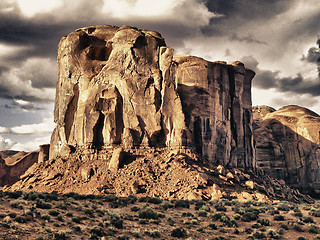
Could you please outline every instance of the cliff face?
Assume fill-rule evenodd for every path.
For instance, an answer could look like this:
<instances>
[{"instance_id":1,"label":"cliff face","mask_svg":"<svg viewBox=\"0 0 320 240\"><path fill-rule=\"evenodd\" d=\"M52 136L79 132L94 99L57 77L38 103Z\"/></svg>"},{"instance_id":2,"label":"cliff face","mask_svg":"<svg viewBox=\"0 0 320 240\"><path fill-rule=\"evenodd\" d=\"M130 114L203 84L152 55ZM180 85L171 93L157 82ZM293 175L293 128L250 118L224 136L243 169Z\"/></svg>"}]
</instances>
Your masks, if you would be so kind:
<instances>
[{"instance_id":1,"label":"cliff face","mask_svg":"<svg viewBox=\"0 0 320 240\"><path fill-rule=\"evenodd\" d=\"M250 169L254 168L252 141L251 90L251 81L255 73L245 68L239 61L229 65L224 62L210 62L193 56L173 56L173 49L166 47L165 41L159 33L130 27L97 26L79 29L61 40L58 47L58 76L54 117L57 125L52 135L50 146L50 159L59 156L68 156L72 151L80 149L92 149L101 150L120 146L127 149L134 147L148 147L193 148L214 163Z\"/></svg>"},{"instance_id":2,"label":"cliff face","mask_svg":"<svg viewBox=\"0 0 320 240\"><path fill-rule=\"evenodd\" d=\"M284 180L291 186L302 190L307 193L320 193L320 116L313 112L305 108L296 106L287 106L275 111L262 111L266 108L254 108L254 119L256 126L254 131L255 151L255 155L257 164L257 168L262 169L268 174L273 177Z\"/></svg>"}]
</instances>

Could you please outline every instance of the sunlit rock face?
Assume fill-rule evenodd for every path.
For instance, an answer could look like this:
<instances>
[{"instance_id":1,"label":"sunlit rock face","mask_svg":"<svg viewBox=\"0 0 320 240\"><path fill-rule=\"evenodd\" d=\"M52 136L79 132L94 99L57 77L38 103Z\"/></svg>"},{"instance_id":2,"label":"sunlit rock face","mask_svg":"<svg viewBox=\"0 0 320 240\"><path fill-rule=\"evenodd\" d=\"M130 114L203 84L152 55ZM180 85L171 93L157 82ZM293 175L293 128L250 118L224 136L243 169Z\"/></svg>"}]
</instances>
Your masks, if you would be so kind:
<instances>
[{"instance_id":1,"label":"sunlit rock face","mask_svg":"<svg viewBox=\"0 0 320 240\"><path fill-rule=\"evenodd\" d=\"M320 195L320 116L312 111L302 107L291 105L282 108L276 111L265 106L253 108L255 125L254 135L255 147L255 156L258 169L262 169L271 176L276 178L285 180L290 186L300 189L307 193Z\"/></svg>"},{"instance_id":2,"label":"sunlit rock face","mask_svg":"<svg viewBox=\"0 0 320 240\"><path fill-rule=\"evenodd\" d=\"M105 25L80 29L61 39L58 48L58 76L54 117L57 125L52 135L50 147L50 158L60 155L65 157L72 151L79 149L106 149L120 146L124 148L143 147L164 147L177 148L186 147L195 149L198 153L214 162L235 167L254 168L252 137L251 93L251 81L255 73L245 68L239 61L229 65L224 62L211 62L192 56L173 56L173 49L166 47L165 41L159 33L126 26L120 28Z\"/></svg>"}]
</instances>

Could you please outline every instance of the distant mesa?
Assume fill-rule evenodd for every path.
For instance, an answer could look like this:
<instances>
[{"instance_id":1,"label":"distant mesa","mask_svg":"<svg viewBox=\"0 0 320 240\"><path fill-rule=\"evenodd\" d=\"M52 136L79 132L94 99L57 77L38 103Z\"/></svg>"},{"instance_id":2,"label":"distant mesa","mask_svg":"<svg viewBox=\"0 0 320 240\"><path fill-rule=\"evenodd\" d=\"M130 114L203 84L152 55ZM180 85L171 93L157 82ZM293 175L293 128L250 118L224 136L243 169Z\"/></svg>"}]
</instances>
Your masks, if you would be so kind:
<instances>
[{"instance_id":1,"label":"distant mesa","mask_svg":"<svg viewBox=\"0 0 320 240\"><path fill-rule=\"evenodd\" d=\"M28 153L20 151L21 152L17 151L5 150L7 151L0 151L0 187L13 184L19 180L20 180L20 176L24 174L28 168L29 169L34 163L37 163L38 159L38 151L35 151Z\"/></svg>"},{"instance_id":2,"label":"distant mesa","mask_svg":"<svg viewBox=\"0 0 320 240\"><path fill-rule=\"evenodd\" d=\"M319 197L320 189L320 116L312 111L308 109L294 105L290 105L275 111L268 111L269 107L257 107L253 108L254 124L255 157L258 169L263 169L269 175L276 178L285 180L285 182L291 186L301 190L306 193L312 194Z\"/></svg>"}]
</instances>

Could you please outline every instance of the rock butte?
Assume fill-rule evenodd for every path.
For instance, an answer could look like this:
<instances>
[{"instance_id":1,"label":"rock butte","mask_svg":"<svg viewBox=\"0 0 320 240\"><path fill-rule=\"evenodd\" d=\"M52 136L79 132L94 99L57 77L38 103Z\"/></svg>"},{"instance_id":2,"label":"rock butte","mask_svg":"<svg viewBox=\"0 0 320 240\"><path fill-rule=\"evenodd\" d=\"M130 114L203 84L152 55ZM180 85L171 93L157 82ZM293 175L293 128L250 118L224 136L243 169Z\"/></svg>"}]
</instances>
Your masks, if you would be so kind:
<instances>
[{"instance_id":1,"label":"rock butte","mask_svg":"<svg viewBox=\"0 0 320 240\"><path fill-rule=\"evenodd\" d=\"M302 107L291 105L277 110L264 106L253 108L254 124L255 156L257 168L262 169L269 175L276 178L284 180L288 185L301 190L306 193L319 195L320 191L320 116L312 111Z\"/></svg>"},{"instance_id":2,"label":"rock butte","mask_svg":"<svg viewBox=\"0 0 320 240\"><path fill-rule=\"evenodd\" d=\"M166 47L165 41L159 33L127 26L117 27L104 25L78 29L61 40L58 47L58 77L55 104L54 119L57 125L52 135L50 146L50 159L59 156L66 156L77 149L98 150L119 147L126 149L146 147L191 148L214 163L247 169L253 169L255 165L253 158L251 100L251 81L255 74L240 62L229 64L222 62L210 62L197 57L186 55L173 55L173 49Z\"/></svg>"}]
</instances>

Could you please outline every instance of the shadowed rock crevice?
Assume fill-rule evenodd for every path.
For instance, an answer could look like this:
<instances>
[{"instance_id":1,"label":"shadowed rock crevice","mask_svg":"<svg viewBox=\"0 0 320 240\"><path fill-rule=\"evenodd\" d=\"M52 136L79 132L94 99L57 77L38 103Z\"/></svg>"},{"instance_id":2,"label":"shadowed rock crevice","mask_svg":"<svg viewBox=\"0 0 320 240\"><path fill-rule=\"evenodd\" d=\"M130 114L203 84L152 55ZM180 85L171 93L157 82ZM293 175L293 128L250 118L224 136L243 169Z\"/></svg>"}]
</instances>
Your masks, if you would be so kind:
<instances>
[{"instance_id":1,"label":"shadowed rock crevice","mask_svg":"<svg viewBox=\"0 0 320 240\"><path fill-rule=\"evenodd\" d=\"M64 120L65 128L66 141L69 142L69 139L72 129L74 130L74 120L77 109L79 96L79 89L78 84L75 84L73 88L73 96L71 100L68 104L66 112L66 115ZM71 139L70 142L72 142Z\"/></svg>"},{"instance_id":2,"label":"shadowed rock crevice","mask_svg":"<svg viewBox=\"0 0 320 240\"><path fill-rule=\"evenodd\" d=\"M100 149L102 148L104 144L103 131L105 117L103 113L101 112L100 111L98 120L97 122L93 128L93 148Z\"/></svg>"},{"instance_id":3,"label":"shadowed rock crevice","mask_svg":"<svg viewBox=\"0 0 320 240\"><path fill-rule=\"evenodd\" d=\"M195 144L196 153L197 151L200 154L202 154L202 144L203 146L202 139L202 124L200 117L195 117L195 120L193 122L193 139L192 139Z\"/></svg>"}]
</instances>

